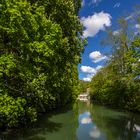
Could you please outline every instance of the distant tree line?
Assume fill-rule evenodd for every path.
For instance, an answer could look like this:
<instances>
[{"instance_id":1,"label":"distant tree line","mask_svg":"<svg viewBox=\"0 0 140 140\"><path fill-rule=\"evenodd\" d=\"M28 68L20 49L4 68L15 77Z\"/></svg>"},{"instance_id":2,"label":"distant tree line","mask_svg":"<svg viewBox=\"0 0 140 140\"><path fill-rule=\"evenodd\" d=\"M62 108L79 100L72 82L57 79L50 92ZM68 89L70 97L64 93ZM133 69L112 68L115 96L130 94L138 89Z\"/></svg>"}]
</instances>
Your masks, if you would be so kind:
<instances>
[{"instance_id":1,"label":"distant tree line","mask_svg":"<svg viewBox=\"0 0 140 140\"><path fill-rule=\"evenodd\" d=\"M85 81L81 80L80 79L79 84L80 90L79 88L80 92L81 93L86 93L88 89L90 86L90 82Z\"/></svg>"}]
</instances>

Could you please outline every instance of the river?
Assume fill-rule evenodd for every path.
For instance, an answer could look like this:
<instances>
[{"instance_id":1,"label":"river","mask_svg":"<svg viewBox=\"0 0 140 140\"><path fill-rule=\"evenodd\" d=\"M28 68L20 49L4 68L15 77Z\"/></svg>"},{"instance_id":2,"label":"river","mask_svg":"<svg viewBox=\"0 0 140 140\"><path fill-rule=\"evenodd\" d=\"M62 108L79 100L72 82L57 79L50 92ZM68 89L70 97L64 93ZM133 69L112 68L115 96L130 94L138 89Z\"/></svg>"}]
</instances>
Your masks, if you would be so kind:
<instances>
[{"instance_id":1,"label":"river","mask_svg":"<svg viewBox=\"0 0 140 140\"><path fill-rule=\"evenodd\" d=\"M140 140L140 114L126 113L111 109L102 106L90 104L91 103L84 103L80 102L74 106L73 110L66 110L56 111L52 113L42 117L39 120L31 129L31 127L24 129L16 129L11 131L11 130L4 132L0 132L0 140Z\"/></svg>"}]
</instances>

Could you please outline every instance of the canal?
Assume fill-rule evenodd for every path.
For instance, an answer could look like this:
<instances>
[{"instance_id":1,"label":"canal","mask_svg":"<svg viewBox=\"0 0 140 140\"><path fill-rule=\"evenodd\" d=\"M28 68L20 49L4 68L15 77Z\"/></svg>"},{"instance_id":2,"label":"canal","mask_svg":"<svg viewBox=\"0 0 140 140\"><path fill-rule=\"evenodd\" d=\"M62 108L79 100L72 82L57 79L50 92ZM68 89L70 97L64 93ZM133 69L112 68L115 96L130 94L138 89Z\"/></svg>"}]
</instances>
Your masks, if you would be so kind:
<instances>
[{"instance_id":1,"label":"canal","mask_svg":"<svg viewBox=\"0 0 140 140\"><path fill-rule=\"evenodd\" d=\"M55 112L42 117L41 118L32 128L10 130L6 132L0 132L0 140L140 140L140 115L131 113L126 113L118 111L101 106L95 105L88 103L84 103L80 102L74 106L73 110L71 110L55 111Z\"/></svg>"}]
</instances>

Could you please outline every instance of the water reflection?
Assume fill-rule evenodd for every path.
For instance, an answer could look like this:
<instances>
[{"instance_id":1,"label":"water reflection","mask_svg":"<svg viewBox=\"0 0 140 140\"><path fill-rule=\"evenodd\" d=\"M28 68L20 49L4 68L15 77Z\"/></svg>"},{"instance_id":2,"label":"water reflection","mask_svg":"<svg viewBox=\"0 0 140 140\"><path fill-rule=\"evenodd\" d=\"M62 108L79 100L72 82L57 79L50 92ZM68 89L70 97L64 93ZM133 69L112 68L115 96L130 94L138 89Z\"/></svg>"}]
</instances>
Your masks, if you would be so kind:
<instances>
[{"instance_id":1,"label":"water reflection","mask_svg":"<svg viewBox=\"0 0 140 140\"><path fill-rule=\"evenodd\" d=\"M140 115L132 114L125 113L110 109L100 106L95 105L91 105L84 103L80 103L80 104L85 107L80 108L79 112L80 112L79 118L80 120L84 120L84 123L79 124L79 126L77 132L78 140L84 140L83 135L87 136L86 137L86 140L95 140L93 139L102 140L140 140ZM85 126L84 126L86 123L86 129ZM82 137L81 135L82 133Z\"/></svg>"},{"instance_id":2,"label":"water reflection","mask_svg":"<svg viewBox=\"0 0 140 140\"><path fill-rule=\"evenodd\" d=\"M3 132L0 132L0 140L140 140L140 115L125 113L110 109L100 106L94 105L87 103L83 103L79 102L81 103L76 104L73 110L66 110L55 112L43 117L31 128L22 129Z\"/></svg>"},{"instance_id":3,"label":"water reflection","mask_svg":"<svg viewBox=\"0 0 140 140\"><path fill-rule=\"evenodd\" d=\"M82 124L90 124L92 121L90 116L90 112L84 112L84 113L79 115L79 125Z\"/></svg>"},{"instance_id":4,"label":"water reflection","mask_svg":"<svg viewBox=\"0 0 140 140\"><path fill-rule=\"evenodd\" d=\"M96 127L98 126L93 126L92 130L90 131L89 135L94 138L100 138L101 136L101 134L100 130Z\"/></svg>"},{"instance_id":5,"label":"water reflection","mask_svg":"<svg viewBox=\"0 0 140 140\"><path fill-rule=\"evenodd\" d=\"M83 102L84 106L84 107L78 109L80 109L79 112L80 112L79 115L79 126L77 130L77 134L78 140L91 140L95 139L99 140L97 139L101 140L106 137L105 136L104 134L100 132L100 130L96 125L94 121L95 120L92 120L93 117L91 116L91 112L89 104L84 103ZM80 103L81 105L82 107L82 103Z\"/></svg>"}]
</instances>

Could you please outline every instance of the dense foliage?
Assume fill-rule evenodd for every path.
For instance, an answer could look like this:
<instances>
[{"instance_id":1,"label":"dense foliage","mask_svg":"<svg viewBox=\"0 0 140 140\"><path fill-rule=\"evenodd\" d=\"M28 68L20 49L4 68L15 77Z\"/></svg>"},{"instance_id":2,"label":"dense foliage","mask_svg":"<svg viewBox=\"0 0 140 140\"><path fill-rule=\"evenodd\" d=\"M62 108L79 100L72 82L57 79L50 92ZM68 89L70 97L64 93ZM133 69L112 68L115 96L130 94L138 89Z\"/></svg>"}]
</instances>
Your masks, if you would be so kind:
<instances>
[{"instance_id":1,"label":"dense foliage","mask_svg":"<svg viewBox=\"0 0 140 140\"><path fill-rule=\"evenodd\" d=\"M79 82L80 90L79 88L80 92L80 93L84 93L88 92L89 86L90 88L90 83L86 81L80 80Z\"/></svg>"},{"instance_id":2,"label":"dense foliage","mask_svg":"<svg viewBox=\"0 0 140 140\"><path fill-rule=\"evenodd\" d=\"M112 47L112 55L106 66L99 71L93 78L90 85L91 89L91 99L99 103L116 107L133 111L140 112L140 38L139 34L138 34L133 37L129 35L128 25L127 21L123 20L119 20L121 29L119 31L117 35L110 31L109 33L109 37Z\"/></svg>"},{"instance_id":3,"label":"dense foliage","mask_svg":"<svg viewBox=\"0 0 140 140\"><path fill-rule=\"evenodd\" d=\"M0 3L0 127L13 127L36 121L39 113L42 113L57 107L73 102L76 98L78 93L77 89L78 81L77 65L80 61L81 54L83 51L84 41L81 36L82 34L82 28L78 16L78 12L81 3L80 0L42 0L38 1L34 0L1 0Z\"/></svg>"}]
</instances>

